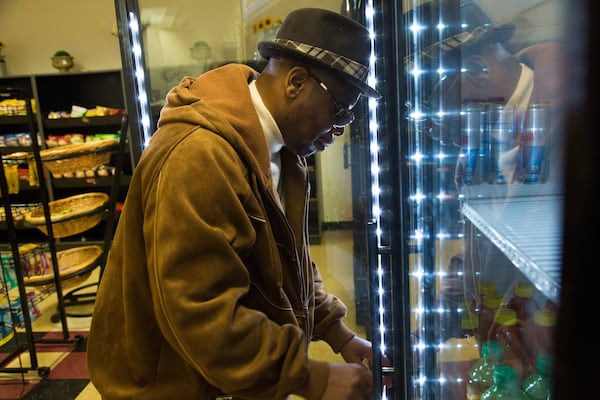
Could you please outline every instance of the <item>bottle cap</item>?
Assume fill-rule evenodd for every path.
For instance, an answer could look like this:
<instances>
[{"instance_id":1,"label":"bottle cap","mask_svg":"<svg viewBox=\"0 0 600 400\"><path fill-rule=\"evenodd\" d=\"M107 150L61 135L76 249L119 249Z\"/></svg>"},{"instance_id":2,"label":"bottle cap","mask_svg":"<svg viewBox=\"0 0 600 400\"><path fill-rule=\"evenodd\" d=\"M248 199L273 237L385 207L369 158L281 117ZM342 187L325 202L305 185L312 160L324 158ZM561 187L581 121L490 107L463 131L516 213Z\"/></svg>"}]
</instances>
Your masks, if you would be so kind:
<instances>
[{"instance_id":1,"label":"bottle cap","mask_svg":"<svg viewBox=\"0 0 600 400\"><path fill-rule=\"evenodd\" d=\"M466 312L462 314L461 321L461 328L464 330L470 330L477 329L479 325L479 321L477 316L474 314L470 312Z\"/></svg>"},{"instance_id":2,"label":"bottle cap","mask_svg":"<svg viewBox=\"0 0 600 400\"><path fill-rule=\"evenodd\" d=\"M557 323L557 315L554 311L547 309L540 309L535 312L534 317L534 322L538 325L546 327L554 327Z\"/></svg>"},{"instance_id":3,"label":"bottle cap","mask_svg":"<svg viewBox=\"0 0 600 400\"><path fill-rule=\"evenodd\" d=\"M517 316L515 311L511 309L506 308L502 308L497 311L495 316L495 320L497 324L504 326L512 326L517 324Z\"/></svg>"},{"instance_id":4,"label":"bottle cap","mask_svg":"<svg viewBox=\"0 0 600 400\"><path fill-rule=\"evenodd\" d=\"M497 292L496 284L494 282L488 281L479 282L478 288L479 294L479 295L488 296L486 295L496 294Z\"/></svg>"},{"instance_id":5,"label":"bottle cap","mask_svg":"<svg viewBox=\"0 0 600 400\"><path fill-rule=\"evenodd\" d=\"M532 298L535 292L535 288L531 283L527 282L516 282L513 287L513 291L516 296L526 298Z\"/></svg>"},{"instance_id":6,"label":"bottle cap","mask_svg":"<svg viewBox=\"0 0 600 400\"><path fill-rule=\"evenodd\" d=\"M499 308L502 302L503 298L503 297L497 294L486 294L484 298L483 304L485 308L491 309L495 309Z\"/></svg>"},{"instance_id":7,"label":"bottle cap","mask_svg":"<svg viewBox=\"0 0 600 400\"><path fill-rule=\"evenodd\" d=\"M499 341L491 340L483 343L481 349L482 357L488 357L493 358L499 360L503 360L505 355L503 345Z\"/></svg>"},{"instance_id":8,"label":"bottle cap","mask_svg":"<svg viewBox=\"0 0 600 400\"><path fill-rule=\"evenodd\" d=\"M553 368L553 362L554 360L552 354L538 354L536 361L536 368L537 372L541 375L551 375Z\"/></svg>"},{"instance_id":9,"label":"bottle cap","mask_svg":"<svg viewBox=\"0 0 600 400\"><path fill-rule=\"evenodd\" d=\"M517 375L515 369L509 365L499 365L494 368L493 379L495 384L500 385L505 385L518 380Z\"/></svg>"}]
</instances>

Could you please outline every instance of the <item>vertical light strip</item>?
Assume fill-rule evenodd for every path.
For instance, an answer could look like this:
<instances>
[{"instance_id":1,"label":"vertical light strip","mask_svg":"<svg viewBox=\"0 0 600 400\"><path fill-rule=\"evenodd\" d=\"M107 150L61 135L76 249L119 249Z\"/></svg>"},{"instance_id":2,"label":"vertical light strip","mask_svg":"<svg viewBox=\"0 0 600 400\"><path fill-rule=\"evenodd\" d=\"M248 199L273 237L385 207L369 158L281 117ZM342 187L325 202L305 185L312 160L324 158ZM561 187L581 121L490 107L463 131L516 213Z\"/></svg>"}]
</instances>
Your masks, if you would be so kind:
<instances>
[{"instance_id":1,"label":"vertical light strip","mask_svg":"<svg viewBox=\"0 0 600 400\"><path fill-rule=\"evenodd\" d=\"M369 98L368 102L369 118L369 128L371 163L371 175L372 215L375 220L377 228L377 245L381 247L381 232L380 223L381 213L379 197L380 193L379 176L380 171L379 160L378 130L379 126L377 118L377 99ZM368 84L373 87L376 87L375 54L374 37L375 37L373 16L374 17L373 1L368 1L365 9L366 25L371 34L372 50L369 68ZM379 313L379 326L381 349L382 354L386 354L383 297L384 293L383 284L383 270L381 264L381 256L378 254L378 269L377 267L378 279Z\"/></svg>"},{"instance_id":2,"label":"vertical light strip","mask_svg":"<svg viewBox=\"0 0 600 400\"><path fill-rule=\"evenodd\" d=\"M146 147L151 135L151 118L147 111L150 109L146 88L146 80L143 59L143 52L140 40L140 25L135 13L129 11L129 28L131 33L132 49L134 65L134 74L137 85L136 91L138 99L139 111L141 115L141 120L143 139L143 147Z\"/></svg>"},{"instance_id":3,"label":"vertical light strip","mask_svg":"<svg viewBox=\"0 0 600 400\"><path fill-rule=\"evenodd\" d=\"M425 231L422 212L423 202L427 199L422 186L423 178L423 162L426 155L422 152L423 146L420 133L423 126L430 117L424 107L423 90L424 85L423 80L426 72L421 64L420 50L423 46L421 38L425 31L425 27L419 19L418 10L419 1L412 1L412 11L409 29L411 48L406 49L407 53L412 55L406 76L413 81L407 83L408 90L407 97L407 102L412 105L409 116L410 123L408 127L410 160L413 165L410 187L414 188L414 193L410 194L411 213L414 217L411 227L413 231L411 238L412 245L417 249L422 249ZM418 341L413 349L417 354L417 360L423 360L426 347L423 332L423 316L426 311L423 287L424 283L425 273L421 251L417 250L410 274L415 281L416 293L411 293L411 303L414 307L413 311ZM423 367L417 365L417 383L422 390L427 380Z\"/></svg>"}]
</instances>

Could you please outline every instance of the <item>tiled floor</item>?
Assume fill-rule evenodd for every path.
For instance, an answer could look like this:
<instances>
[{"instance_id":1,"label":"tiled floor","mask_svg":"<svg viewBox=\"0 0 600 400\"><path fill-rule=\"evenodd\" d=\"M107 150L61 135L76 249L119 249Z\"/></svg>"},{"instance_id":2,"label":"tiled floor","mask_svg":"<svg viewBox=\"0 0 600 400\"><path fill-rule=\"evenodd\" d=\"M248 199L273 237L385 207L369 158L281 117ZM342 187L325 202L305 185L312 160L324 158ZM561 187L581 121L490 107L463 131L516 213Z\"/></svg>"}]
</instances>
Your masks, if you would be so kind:
<instances>
[{"instance_id":1,"label":"tiled floor","mask_svg":"<svg viewBox=\"0 0 600 400\"><path fill-rule=\"evenodd\" d=\"M37 400L100 400L99 395L89 380L85 363L85 355L86 339L91 318L66 318L66 330L60 322L52 322L52 316L56 315L57 299L55 294L42 294L43 299L39 305L41 316L32 323L35 351L32 356L27 345L29 340L23 329L18 331L15 337L0 348L0 359L9 362L2 368L14 368L15 372L0 373L0 400L10 399ZM97 281L97 272L88 279L88 283ZM13 357L9 357L12 352L19 349L23 350ZM50 372L44 378L45 370Z\"/></svg>"},{"instance_id":2,"label":"tiled floor","mask_svg":"<svg viewBox=\"0 0 600 400\"><path fill-rule=\"evenodd\" d=\"M40 304L41 315L33 324L36 340L58 339L59 343L36 343L36 354L39 367L49 367L51 373L45 378L41 378L36 368L25 373L0 373L0 400L14 399L33 400L100 400L100 396L88 379L85 363L85 340L91 319L90 317L76 318L66 317L68 338L64 337L65 331L61 322L53 322L51 318L56 312L56 295L49 295ZM352 231L325 231L320 245L311 246L312 255L320 268L327 290L336 294L349 308L349 314L346 323L360 335L364 337L366 329L355 325L353 266L352 243ZM327 344L317 342L312 344L309 353L315 358L339 362L343 361L341 356L333 354ZM20 356L12 361L9 366L28 369L32 364L28 352L23 352ZM9 348L9 344L0 348L0 361L4 358ZM97 282L97 270L86 282ZM21 333L17 338L22 343L26 343ZM16 340L11 340L13 347Z\"/></svg>"}]
</instances>

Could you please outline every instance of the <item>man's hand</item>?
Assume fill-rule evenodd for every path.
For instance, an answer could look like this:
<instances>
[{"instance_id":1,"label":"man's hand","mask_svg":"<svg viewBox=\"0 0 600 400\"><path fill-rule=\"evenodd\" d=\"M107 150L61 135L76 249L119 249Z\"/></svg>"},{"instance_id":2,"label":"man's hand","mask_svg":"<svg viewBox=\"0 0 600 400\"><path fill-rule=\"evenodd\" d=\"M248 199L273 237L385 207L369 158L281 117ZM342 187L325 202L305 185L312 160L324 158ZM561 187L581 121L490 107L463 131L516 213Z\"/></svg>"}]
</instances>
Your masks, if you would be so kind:
<instances>
[{"instance_id":1,"label":"man's hand","mask_svg":"<svg viewBox=\"0 0 600 400\"><path fill-rule=\"evenodd\" d=\"M372 343L355 335L351 340L347 342L341 350L340 353L346 362L351 363L355 363L365 365L370 369L372 369L373 363ZM392 378L389 376L383 376L382 380L382 384L387 387L392 387ZM391 363L388 358L382 355L382 359L381 362L382 366L391 366Z\"/></svg>"},{"instance_id":2,"label":"man's hand","mask_svg":"<svg viewBox=\"0 0 600 400\"><path fill-rule=\"evenodd\" d=\"M335 363L329 364L329 376L326 388L321 400L367 400L372 399L372 374L369 368L359 363L349 363L345 364Z\"/></svg>"}]
</instances>

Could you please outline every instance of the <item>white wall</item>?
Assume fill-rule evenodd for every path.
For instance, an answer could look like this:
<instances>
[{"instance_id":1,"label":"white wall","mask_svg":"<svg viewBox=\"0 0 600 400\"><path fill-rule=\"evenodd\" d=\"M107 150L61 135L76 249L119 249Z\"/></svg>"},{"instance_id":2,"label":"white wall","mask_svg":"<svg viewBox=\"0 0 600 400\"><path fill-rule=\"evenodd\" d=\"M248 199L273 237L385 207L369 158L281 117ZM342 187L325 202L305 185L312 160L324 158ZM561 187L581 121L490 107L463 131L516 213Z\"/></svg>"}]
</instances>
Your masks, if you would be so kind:
<instances>
[{"instance_id":1,"label":"white wall","mask_svg":"<svg viewBox=\"0 0 600 400\"><path fill-rule=\"evenodd\" d=\"M80 71L116 69L121 68L121 62L118 38L111 33L116 23L114 0L79 1L75 0L0 0L0 39L6 46L2 52L6 60L8 75L22 75L52 73L58 72L51 66L50 57L58 50L67 50L74 58L75 65L71 72Z\"/></svg>"}]
</instances>

